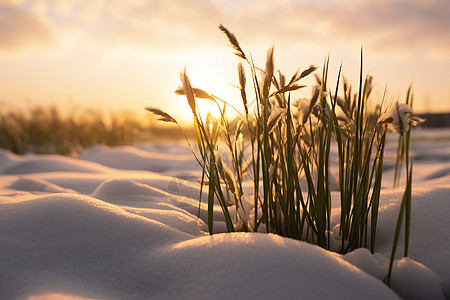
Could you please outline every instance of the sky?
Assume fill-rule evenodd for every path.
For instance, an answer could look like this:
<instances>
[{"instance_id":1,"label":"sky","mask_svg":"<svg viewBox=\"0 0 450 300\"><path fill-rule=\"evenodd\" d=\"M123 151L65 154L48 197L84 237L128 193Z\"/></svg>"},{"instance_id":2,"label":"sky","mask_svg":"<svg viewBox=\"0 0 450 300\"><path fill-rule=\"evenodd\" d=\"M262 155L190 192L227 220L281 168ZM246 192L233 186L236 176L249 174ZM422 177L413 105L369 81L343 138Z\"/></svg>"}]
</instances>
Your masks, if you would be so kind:
<instances>
[{"instance_id":1,"label":"sky","mask_svg":"<svg viewBox=\"0 0 450 300\"><path fill-rule=\"evenodd\" d=\"M307 0L165 0L34 0L0 0L0 102L3 107L25 107L30 104L55 104L64 108L79 106L106 110L125 109L140 112L147 106L157 106L182 121L189 120L189 107L183 97L173 94L180 83L179 73L185 68L193 86L204 89L239 107L239 92L234 86L238 81L236 66L240 61L233 53L224 35L217 28L222 23L235 33L244 51L251 54L256 64L263 67L267 49L274 45L275 65L289 78L298 68L307 68L311 63L322 69L325 56L330 53L330 78L335 78L342 62L344 75L357 87L361 46L364 53L363 73L374 76L374 101L380 100L386 88L389 100L404 100L407 88L412 83L415 97L415 110L419 112L450 112L450 0L331 0L327 1Z\"/></svg>"}]
</instances>

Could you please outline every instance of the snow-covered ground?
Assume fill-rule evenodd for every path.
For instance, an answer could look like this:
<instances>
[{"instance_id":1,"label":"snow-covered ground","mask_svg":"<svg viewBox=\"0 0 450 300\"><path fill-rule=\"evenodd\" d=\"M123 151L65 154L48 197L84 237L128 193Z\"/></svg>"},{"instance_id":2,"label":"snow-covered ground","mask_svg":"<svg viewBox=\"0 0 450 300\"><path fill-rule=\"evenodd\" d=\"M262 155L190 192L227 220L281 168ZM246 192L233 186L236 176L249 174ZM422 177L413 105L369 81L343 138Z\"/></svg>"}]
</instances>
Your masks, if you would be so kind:
<instances>
[{"instance_id":1,"label":"snow-covered ground","mask_svg":"<svg viewBox=\"0 0 450 300\"><path fill-rule=\"evenodd\" d=\"M85 150L78 159L59 156L15 155L0 149L0 299L210 299L399 299L450 299L450 131L419 131L414 133L414 173L410 257L397 259L390 288L381 281L387 273L392 238L403 189L391 190L393 173L392 161L387 160L375 256L363 248L345 255L340 255L303 242L268 234L254 233L216 234L209 237L205 224L206 206L201 206L201 219L197 218L198 177L201 173L185 143L113 148L99 146ZM216 229L224 228L221 213L216 210ZM394 141L387 155L393 157ZM400 243L398 253L402 252L404 245Z\"/></svg>"}]
</instances>

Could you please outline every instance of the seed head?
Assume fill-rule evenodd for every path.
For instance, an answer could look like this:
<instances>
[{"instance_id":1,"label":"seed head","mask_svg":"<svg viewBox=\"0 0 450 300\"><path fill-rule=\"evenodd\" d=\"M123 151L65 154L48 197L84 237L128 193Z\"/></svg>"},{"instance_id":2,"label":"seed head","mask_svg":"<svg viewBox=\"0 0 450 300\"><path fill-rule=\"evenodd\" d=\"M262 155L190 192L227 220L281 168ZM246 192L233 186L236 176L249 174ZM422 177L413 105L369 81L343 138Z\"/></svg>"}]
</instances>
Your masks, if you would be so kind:
<instances>
[{"instance_id":1,"label":"seed head","mask_svg":"<svg viewBox=\"0 0 450 300\"><path fill-rule=\"evenodd\" d=\"M240 86L239 88L241 93L241 97L243 101L244 107L247 116L248 114L248 109L246 93L245 89L246 83L246 78L243 66L242 67L242 63L240 63L238 64L238 68L239 82Z\"/></svg>"},{"instance_id":2,"label":"seed head","mask_svg":"<svg viewBox=\"0 0 450 300\"><path fill-rule=\"evenodd\" d=\"M220 24L219 26L219 30L221 30L227 37L231 45L236 51L234 54L243 59L246 60L246 57L243 51L240 46L238 41L235 35L227 29L224 25Z\"/></svg>"},{"instance_id":3,"label":"seed head","mask_svg":"<svg viewBox=\"0 0 450 300\"><path fill-rule=\"evenodd\" d=\"M180 78L182 82L183 90L186 97L189 105L195 118L197 118L196 107L195 99L193 90L188 77L186 73L186 67L180 74Z\"/></svg>"},{"instance_id":4,"label":"seed head","mask_svg":"<svg viewBox=\"0 0 450 300\"><path fill-rule=\"evenodd\" d=\"M396 102L389 110L378 119L377 125L387 124L391 124L398 133L402 135L409 130L411 113L413 112L410 106L406 104Z\"/></svg>"},{"instance_id":5,"label":"seed head","mask_svg":"<svg viewBox=\"0 0 450 300\"><path fill-rule=\"evenodd\" d=\"M222 158L222 156L219 152L216 156L216 163L217 169L219 173L223 179L227 187L232 193L236 193L236 186L234 176L232 172L228 167L227 165L223 163Z\"/></svg>"},{"instance_id":6,"label":"seed head","mask_svg":"<svg viewBox=\"0 0 450 300\"><path fill-rule=\"evenodd\" d=\"M273 54L274 48L272 45L272 47L268 49L267 54L265 68L263 75L263 83L262 90L263 100L267 99L269 95L269 92L273 76L274 70L274 63Z\"/></svg>"},{"instance_id":7,"label":"seed head","mask_svg":"<svg viewBox=\"0 0 450 300\"><path fill-rule=\"evenodd\" d=\"M270 115L268 119L267 128L268 132L270 133L275 127L278 122L281 118L283 116L287 113L287 109L285 108L276 108L272 110Z\"/></svg>"},{"instance_id":8,"label":"seed head","mask_svg":"<svg viewBox=\"0 0 450 300\"><path fill-rule=\"evenodd\" d=\"M157 108L151 107L150 106L145 108L147 111L159 117L158 120L162 122L168 123L177 124L177 121L171 116L167 113Z\"/></svg>"}]
</instances>

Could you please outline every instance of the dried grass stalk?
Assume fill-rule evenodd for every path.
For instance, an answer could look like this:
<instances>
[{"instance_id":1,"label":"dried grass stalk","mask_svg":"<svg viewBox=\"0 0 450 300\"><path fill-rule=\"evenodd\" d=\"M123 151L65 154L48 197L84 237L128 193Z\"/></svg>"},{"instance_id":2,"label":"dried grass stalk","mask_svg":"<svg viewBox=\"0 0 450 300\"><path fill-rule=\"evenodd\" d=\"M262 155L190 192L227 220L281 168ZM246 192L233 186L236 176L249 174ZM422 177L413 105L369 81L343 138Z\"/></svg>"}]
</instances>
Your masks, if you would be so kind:
<instances>
[{"instance_id":1,"label":"dried grass stalk","mask_svg":"<svg viewBox=\"0 0 450 300\"><path fill-rule=\"evenodd\" d=\"M309 68L303 71L298 78L297 80L297 77L295 81L297 81L309 75L313 72L317 70L318 67L313 65L310 65Z\"/></svg>"},{"instance_id":2,"label":"dried grass stalk","mask_svg":"<svg viewBox=\"0 0 450 300\"><path fill-rule=\"evenodd\" d=\"M234 177L233 172L229 169L227 165L223 163L222 156L219 152L216 156L216 163L217 169L219 173L223 179L229 191L233 192L231 193L236 193L236 186Z\"/></svg>"},{"instance_id":3,"label":"dried grass stalk","mask_svg":"<svg viewBox=\"0 0 450 300\"><path fill-rule=\"evenodd\" d=\"M263 74L263 82L262 91L263 99L265 100L269 97L269 92L273 76L274 70L274 63L273 54L274 48L272 45L272 47L268 49L267 54L264 73Z\"/></svg>"},{"instance_id":4,"label":"dried grass stalk","mask_svg":"<svg viewBox=\"0 0 450 300\"><path fill-rule=\"evenodd\" d=\"M273 95L285 93L285 92L297 90L303 88L307 86L305 85L291 84L293 85L288 85L278 90L271 95Z\"/></svg>"},{"instance_id":5,"label":"dried grass stalk","mask_svg":"<svg viewBox=\"0 0 450 300\"><path fill-rule=\"evenodd\" d=\"M197 118L196 106L194 94L190 81L186 73L186 67L180 74L180 78L182 82L184 94L186 97L189 105L195 118Z\"/></svg>"},{"instance_id":6,"label":"dried grass stalk","mask_svg":"<svg viewBox=\"0 0 450 300\"><path fill-rule=\"evenodd\" d=\"M273 130L280 119L280 118L286 114L287 110L286 108L275 108L277 109L273 109L268 119L267 129L269 133Z\"/></svg>"},{"instance_id":7,"label":"dried grass stalk","mask_svg":"<svg viewBox=\"0 0 450 300\"><path fill-rule=\"evenodd\" d=\"M248 115L248 109L246 93L245 89L246 85L246 78L243 66L242 67L242 63L239 63L238 66L239 83L240 85L241 98L242 98L246 115Z\"/></svg>"},{"instance_id":8,"label":"dried grass stalk","mask_svg":"<svg viewBox=\"0 0 450 300\"><path fill-rule=\"evenodd\" d=\"M313 89L312 96L310 100L303 101L299 103L299 114L298 112L299 120L300 124L303 125L307 122L308 118L311 114L318 100L321 89L319 85L316 85Z\"/></svg>"},{"instance_id":9,"label":"dried grass stalk","mask_svg":"<svg viewBox=\"0 0 450 300\"><path fill-rule=\"evenodd\" d=\"M171 116L167 113L157 108L152 107L148 106L150 107L146 107L145 110L159 117L158 120L159 121L167 123L178 124L176 120Z\"/></svg>"},{"instance_id":10,"label":"dried grass stalk","mask_svg":"<svg viewBox=\"0 0 450 300\"><path fill-rule=\"evenodd\" d=\"M214 101L215 100L213 96L201 89L197 88L192 88L192 92L193 91L195 97L198 98L206 99ZM175 92L175 94L180 95L186 95L182 86L179 86Z\"/></svg>"},{"instance_id":11,"label":"dried grass stalk","mask_svg":"<svg viewBox=\"0 0 450 300\"><path fill-rule=\"evenodd\" d=\"M378 119L377 123L378 125L387 124L391 124L398 133L402 135L409 130L410 122L410 118L412 111L411 107L407 104L401 103L396 102L389 110Z\"/></svg>"},{"instance_id":12,"label":"dried grass stalk","mask_svg":"<svg viewBox=\"0 0 450 300\"><path fill-rule=\"evenodd\" d=\"M240 46L238 41L235 35L227 29L224 25L220 24L219 26L219 30L220 30L224 33L225 33L231 45L236 51L234 54L241 58L245 60L247 59L243 51Z\"/></svg>"}]
</instances>

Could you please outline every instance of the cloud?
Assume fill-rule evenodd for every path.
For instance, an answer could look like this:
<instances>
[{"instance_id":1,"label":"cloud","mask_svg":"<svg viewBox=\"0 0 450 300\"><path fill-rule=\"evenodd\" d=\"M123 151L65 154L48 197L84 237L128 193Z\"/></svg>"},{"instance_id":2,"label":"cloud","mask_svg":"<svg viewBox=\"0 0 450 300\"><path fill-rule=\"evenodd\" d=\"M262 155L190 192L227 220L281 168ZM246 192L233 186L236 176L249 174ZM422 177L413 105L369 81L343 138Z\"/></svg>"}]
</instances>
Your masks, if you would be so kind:
<instances>
[{"instance_id":1,"label":"cloud","mask_svg":"<svg viewBox=\"0 0 450 300\"><path fill-rule=\"evenodd\" d=\"M23 0L0 0L0 5L6 5L15 6L19 6L23 4Z\"/></svg>"},{"instance_id":2,"label":"cloud","mask_svg":"<svg viewBox=\"0 0 450 300\"><path fill-rule=\"evenodd\" d=\"M241 39L251 45L279 43L299 46L306 44L329 48L334 45L353 43L385 53L411 53L421 48L424 53L440 53L441 57L450 51L450 23L447 12L450 11L450 0L432 0L425 2L421 0L382 0L378 1L360 0L330 1L325 4L319 1L305 0L286 0L282 1L260 0L192 0L188 2L181 0L164 1L160 0L147 1L137 0L122 1L116 0L48 0L48 7L45 21L26 7L0 5L0 46L14 48L48 43L55 39L55 33L78 32L87 39L109 47L124 45L150 49L193 49L213 44L222 46L223 38L216 28L219 23L225 23Z\"/></svg>"},{"instance_id":3,"label":"cloud","mask_svg":"<svg viewBox=\"0 0 450 300\"><path fill-rule=\"evenodd\" d=\"M438 0L426 2L417 0L354 1L338 1L330 5L317 4L310 1L292 1L273 6L269 13L262 14L263 8L236 14L234 20L228 16L224 16L232 20L233 27L245 34L245 38L263 39L266 34L273 40L281 41L287 44L308 43L320 46L352 43L364 45L375 50L387 53L392 52L410 52L419 49L435 49L435 51L450 53L450 19L447 14L450 9L450 1L444 0Z\"/></svg>"},{"instance_id":4,"label":"cloud","mask_svg":"<svg viewBox=\"0 0 450 300\"><path fill-rule=\"evenodd\" d=\"M47 24L39 17L21 9L15 5L8 5L0 4L0 51L7 52L15 51L28 48L29 49L44 47L54 45L56 41L56 37L51 27Z\"/></svg>"},{"instance_id":5,"label":"cloud","mask_svg":"<svg viewBox=\"0 0 450 300\"><path fill-rule=\"evenodd\" d=\"M365 1L353 7L343 7L339 14L334 14L331 21L339 39L340 38L350 37L352 39L359 39L366 42L375 49L392 51L396 50L406 52L415 49L433 49L431 48L450 50L450 22L447 11L450 11L450 2L445 0L431 1L426 5L421 1L417 0L407 1L400 1Z\"/></svg>"},{"instance_id":6,"label":"cloud","mask_svg":"<svg viewBox=\"0 0 450 300\"><path fill-rule=\"evenodd\" d=\"M118 44L125 43L129 45L134 44L141 47L165 49L190 48L200 47L208 43L209 35L211 31L215 31L221 14L220 10L209 1L193 1L186 4L186 1L174 0L172 1L137 1L125 2L117 1L105 8L101 13L103 25L95 28L90 33L94 39L101 42Z\"/></svg>"}]
</instances>

